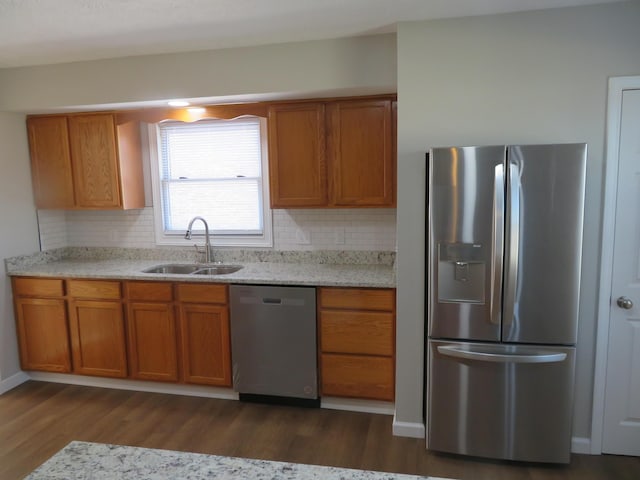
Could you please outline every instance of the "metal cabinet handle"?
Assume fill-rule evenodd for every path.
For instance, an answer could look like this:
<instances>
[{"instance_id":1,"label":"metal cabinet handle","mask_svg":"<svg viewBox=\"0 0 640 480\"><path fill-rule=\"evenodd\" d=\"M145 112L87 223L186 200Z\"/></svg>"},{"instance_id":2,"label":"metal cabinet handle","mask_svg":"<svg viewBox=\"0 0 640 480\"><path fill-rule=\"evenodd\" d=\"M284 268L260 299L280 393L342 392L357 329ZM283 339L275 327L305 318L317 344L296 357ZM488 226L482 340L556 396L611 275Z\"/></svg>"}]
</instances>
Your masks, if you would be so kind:
<instances>
[{"instance_id":1,"label":"metal cabinet handle","mask_svg":"<svg viewBox=\"0 0 640 480\"><path fill-rule=\"evenodd\" d=\"M633 308L633 301L625 296L622 296L617 299L617 305L621 308L628 310Z\"/></svg>"}]
</instances>

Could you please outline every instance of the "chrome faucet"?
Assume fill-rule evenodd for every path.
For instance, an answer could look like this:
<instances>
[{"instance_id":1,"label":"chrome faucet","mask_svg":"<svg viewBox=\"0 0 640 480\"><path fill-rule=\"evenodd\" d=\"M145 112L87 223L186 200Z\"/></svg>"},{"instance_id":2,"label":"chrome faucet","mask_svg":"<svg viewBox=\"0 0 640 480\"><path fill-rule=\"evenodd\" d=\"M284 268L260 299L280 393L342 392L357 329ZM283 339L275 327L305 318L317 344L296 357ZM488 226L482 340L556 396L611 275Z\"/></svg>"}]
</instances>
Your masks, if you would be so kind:
<instances>
[{"instance_id":1,"label":"chrome faucet","mask_svg":"<svg viewBox=\"0 0 640 480\"><path fill-rule=\"evenodd\" d=\"M210 264L212 260L211 251L211 246L209 229L208 225L206 221L203 217L195 216L189 223L185 235L185 239L191 240L192 236L192 228L193 224L196 220L200 220L203 222L205 229L205 262Z\"/></svg>"}]
</instances>

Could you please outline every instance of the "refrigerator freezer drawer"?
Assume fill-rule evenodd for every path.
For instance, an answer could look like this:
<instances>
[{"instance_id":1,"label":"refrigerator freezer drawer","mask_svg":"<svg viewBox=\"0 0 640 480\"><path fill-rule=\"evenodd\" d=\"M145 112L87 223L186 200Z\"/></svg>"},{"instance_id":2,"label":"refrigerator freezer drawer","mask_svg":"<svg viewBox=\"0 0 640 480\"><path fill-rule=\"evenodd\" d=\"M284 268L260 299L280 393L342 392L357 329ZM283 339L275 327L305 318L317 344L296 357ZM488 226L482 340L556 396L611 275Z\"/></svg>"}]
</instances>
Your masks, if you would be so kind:
<instances>
[{"instance_id":1,"label":"refrigerator freezer drawer","mask_svg":"<svg viewBox=\"0 0 640 480\"><path fill-rule=\"evenodd\" d=\"M429 340L429 356L427 401L427 447L432 450L476 456L513 460L558 463L569 463L570 455L575 348L571 347L539 346L523 346L499 344L478 344L463 342L446 342Z\"/></svg>"}]
</instances>

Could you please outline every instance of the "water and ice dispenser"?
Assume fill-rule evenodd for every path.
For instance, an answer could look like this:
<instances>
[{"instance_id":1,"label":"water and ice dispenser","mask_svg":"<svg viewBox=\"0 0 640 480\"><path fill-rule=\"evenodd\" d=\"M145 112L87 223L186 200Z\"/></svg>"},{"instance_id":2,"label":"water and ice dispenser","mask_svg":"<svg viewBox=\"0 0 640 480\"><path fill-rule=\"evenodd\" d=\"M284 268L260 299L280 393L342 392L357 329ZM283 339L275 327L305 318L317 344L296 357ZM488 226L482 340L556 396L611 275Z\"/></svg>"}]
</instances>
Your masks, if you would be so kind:
<instances>
[{"instance_id":1,"label":"water and ice dispenser","mask_svg":"<svg viewBox=\"0 0 640 480\"><path fill-rule=\"evenodd\" d=\"M448 303L471 303L482 304L485 300L485 254L483 245L472 243L438 243L438 277L437 281L438 291L438 301Z\"/></svg>"}]
</instances>

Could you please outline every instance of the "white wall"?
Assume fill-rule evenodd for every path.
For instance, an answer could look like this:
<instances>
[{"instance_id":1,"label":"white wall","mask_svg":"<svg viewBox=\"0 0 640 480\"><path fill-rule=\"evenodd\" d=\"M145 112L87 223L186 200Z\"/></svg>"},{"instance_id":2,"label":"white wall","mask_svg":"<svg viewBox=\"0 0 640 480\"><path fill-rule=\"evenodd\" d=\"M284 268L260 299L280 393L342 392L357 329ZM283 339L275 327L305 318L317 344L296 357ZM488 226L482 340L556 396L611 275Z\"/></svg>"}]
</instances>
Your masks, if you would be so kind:
<instances>
[{"instance_id":1,"label":"white wall","mask_svg":"<svg viewBox=\"0 0 640 480\"><path fill-rule=\"evenodd\" d=\"M0 223L2 230L0 237L0 259L33 252L38 250L38 235L34 204L32 195L25 119L24 115L0 112L0 194ZM20 370L17 352L17 347L10 280L4 273L4 266L0 280L0 382L12 376Z\"/></svg>"},{"instance_id":2,"label":"white wall","mask_svg":"<svg viewBox=\"0 0 640 480\"><path fill-rule=\"evenodd\" d=\"M422 418L422 385L424 305L424 271L420 266L424 264L424 226L416 220L424 218L425 174L425 152L432 146L521 143L588 142L589 146L577 366L574 436L589 437L590 433L600 231L602 208L606 95L608 76L640 74L640 2L626 2L617 4L459 19L402 23L398 30L398 244L398 351L397 420L415 422Z\"/></svg>"}]
</instances>

